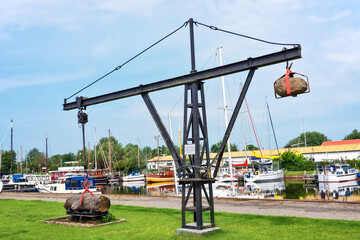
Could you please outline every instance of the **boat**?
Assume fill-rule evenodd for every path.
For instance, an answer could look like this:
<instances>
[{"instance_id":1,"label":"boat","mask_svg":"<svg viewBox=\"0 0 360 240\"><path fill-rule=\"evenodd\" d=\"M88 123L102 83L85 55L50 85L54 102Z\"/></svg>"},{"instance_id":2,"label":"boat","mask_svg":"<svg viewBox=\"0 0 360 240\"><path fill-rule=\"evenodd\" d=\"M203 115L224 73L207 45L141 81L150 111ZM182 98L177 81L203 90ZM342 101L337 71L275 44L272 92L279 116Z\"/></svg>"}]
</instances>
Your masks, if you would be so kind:
<instances>
[{"instance_id":1,"label":"boat","mask_svg":"<svg viewBox=\"0 0 360 240\"><path fill-rule=\"evenodd\" d=\"M324 168L320 165L318 167L318 177L319 183L323 183L323 182L328 183L335 182L333 183L340 182L352 181L356 180L359 170L354 168L350 168L350 165L346 163L341 163L343 164L336 163L338 164L331 164L331 165Z\"/></svg>"},{"instance_id":2,"label":"boat","mask_svg":"<svg viewBox=\"0 0 360 240\"><path fill-rule=\"evenodd\" d=\"M285 190L285 183L282 179L281 181L277 181L263 182L258 183L252 182L246 183L244 191L240 194L236 195L235 198L243 198L260 199L273 198L280 193Z\"/></svg>"},{"instance_id":3,"label":"boat","mask_svg":"<svg viewBox=\"0 0 360 240\"><path fill-rule=\"evenodd\" d=\"M2 192L3 188L3 183L0 178L0 194Z\"/></svg>"},{"instance_id":4,"label":"boat","mask_svg":"<svg viewBox=\"0 0 360 240\"><path fill-rule=\"evenodd\" d=\"M102 185L107 185L109 182L109 178L104 173L105 170L101 169L92 169L90 170L89 171L89 176L93 178L94 178L96 187L97 186Z\"/></svg>"},{"instance_id":5,"label":"boat","mask_svg":"<svg viewBox=\"0 0 360 240\"><path fill-rule=\"evenodd\" d=\"M40 174L26 174L25 173L24 178L28 180L28 182L36 184L47 184L52 182L51 179L51 175L47 174L44 175Z\"/></svg>"},{"instance_id":6,"label":"boat","mask_svg":"<svg viewBox=\"0 0 360 240\"><path fill-rule=\"evenodd\" d=\"M82 166L74 166L72 167L59 167L58 170L50 171L51 177L51 181L54 182L61 178L68 176L69 174L72 175L83 175L84 173L84 167Z\"/></svg>"},{"instance_id":7,"label":"boat","mask_svg":"<svg viewBox=\"0 0 360 240\"><path fill-rule=\"evenodd\" d=\"M352 181L340 182L323 182L319 183L319 187L320 197L323 199L331 197L335 200L339 199L339 197L347 197L352 195L354 191L355 190L360 188L357 181L355 180L350 180Z\"/></svg>"},{"instance_id":8,"label":"boat","mask_svg":"<svg viewBox=\"0 0 360 240\"><path fill-rule=\"evenodd\" d=\"M253 171L249 171L245 176L244 180L246 181L244 182L259 182L272 181L283 180L284 176L284 172L282 169L278 170L268 170L268 168L266 167L261 167L263 168L254 169Z\"/></svg>"},{"instance_id":9,"label":"boat","mask_svg":"<svg viewBox=\"0 0 360 240\"><path fill-rule=\"evenodd\" d=\"M21 174L12 174L14 175L9 175L9 181L3 184L2 191L7 192L32 192L37 191L35 182L30 182Z\"/></svg>"},{"instance_id":10,"label":"boat","mask_svg":"<svg viewBox=\"0 0 360 240\"><path fill-rule=\"evenodd\" d=\"M146 187L148 194L154 196L163 196L167 195L168 196L172 196L175 194L176 190L176 186L174 182L154 182L152 183L148 183Z\"/></svg>"},{"instance_id":11,"label":"boat","mask_svg":"<svg viewBox=\"0 0 360 240\"><path fill-rule=\"evenodd\" d=\"M238 181L238 175L237 170L233 167L231 168L232 170L232 176L230 173L230 168L228 166L223 166L219 168L218 173L216 179L219 182L234 182Z\"/></svg>"},{"instance_id":12,"label":"boat","mask_svg":"<svg viewBox=\"0 0 360 240\"><path fill-rule=\"evenodd\" d=\"M39 192L46 193L74 193L79 194L83 193L85 189L84 184L85 177L83 176L72 176L70 177L65 177L59 178L57 182L49 184L40 184L36 186L36 187ZM90 177L88 179L89 183L89 187L88 189L94 194L101 194L101 192L96 189L96 187L94 178Z\"/></svg>"},{"instance_id":13,"label":"boat","mask_svg":"<svg viewBox=\"0 0 360 240\"><path fill-rule=\"evenodd\" d=\"M146 175L144 174L140 174L132 173L130 174L122 177L123 182L144 182L146 178Z\"/></svg>"},{"instance_id":14,"label":"boat","mask_svg":"<svg viewBox=\"0 0 360 240\"><path fill-rule=\"evenodd\" d=\"M146 165L147 167L147 164L146 159L144 153L141 151L140 146L140 142L138 138L138 158L137 156L138 162L138 169L130 173L129 175L125 176L122 177L123 182L145 182L146 180L146 174L141 174L140 171L140 152L141 152Z\"/></svg>"},{"instance_id":15,"label":"boat","mask_svg":"<svg viewBox=\"0 0 360 240\"><path fill-rule=\"evenodd\" d=\"M163 167L159 167L159 172L155 174L149 174L146 176L146 180L148 183L159 182L175 182L175 178L174 171L172 166L161 166Z\"/></svg>"}]
</instances>

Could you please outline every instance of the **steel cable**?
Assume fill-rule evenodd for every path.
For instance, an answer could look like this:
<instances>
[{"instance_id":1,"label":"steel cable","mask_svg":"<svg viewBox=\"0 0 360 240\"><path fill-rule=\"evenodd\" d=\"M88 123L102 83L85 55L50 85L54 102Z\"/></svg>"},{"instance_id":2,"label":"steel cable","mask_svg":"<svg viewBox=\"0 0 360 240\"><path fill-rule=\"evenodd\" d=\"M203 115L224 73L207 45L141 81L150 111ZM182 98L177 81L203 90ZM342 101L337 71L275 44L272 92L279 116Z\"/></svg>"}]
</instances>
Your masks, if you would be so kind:
<instances>
[{"instance_id":1,"label":"steel cable","mask_svg":"<svg viewBox=\"0 0 360 240\"><path fill-rule=\"evenodd\" d=\"M198 22L194 21L195 24L202 25L202 26L210 28L212 30L219 31L227 33L238 36L254 40L262 42L269 44L285 46L292 46L297 47L301 45L299 44L294 44L282 43L272 42L257 38L241 34L229 31L222 29L219 28L214 26L208 25Z\"/></svg>"},{"instance_id":2,"label":"steel cable","mask_svg":"<svg viewBox=\"0 0 360 240\"><path fill-rule=\"evenodd\" d=\"M86 86L69 97L64 100L67 100L71 98L77 94L81 92L92 85L106 77L112 73L118 70L128 63L130 62L142 54L156 45L172 35L188 24L188 22L187 20L184 24L164 37L159 40L145 49L139 53L122 64L118 66L114 69L96 80Z\"/></svg>"}]
</instances>

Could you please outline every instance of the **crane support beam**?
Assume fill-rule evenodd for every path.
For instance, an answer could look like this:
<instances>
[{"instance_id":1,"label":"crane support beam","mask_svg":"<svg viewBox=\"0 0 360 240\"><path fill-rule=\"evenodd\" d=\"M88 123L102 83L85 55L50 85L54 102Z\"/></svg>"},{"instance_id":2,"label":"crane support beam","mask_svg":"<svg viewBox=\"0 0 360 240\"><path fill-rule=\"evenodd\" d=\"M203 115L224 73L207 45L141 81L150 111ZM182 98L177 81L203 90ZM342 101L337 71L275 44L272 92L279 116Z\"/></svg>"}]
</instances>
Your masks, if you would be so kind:
<instances>
[{"instance_id":1,"label":"crane support beam","mask_svg":"<svg viewBox=\"0 0 360 240\"><path fill-rule=\"evenodd\" d=\"M84 98L81 107L84 107L97 104L133 96L174 87L198 81L207 80L218 77L257 68L263 67L274 64L289 61L296 59L301 58L301 47L295 47L290 49L285 49L281 51L266 55L241 61L202 71L190 73L190 74L164 80L123 90L110 93L89 98ZM67 103L64 99L63 110L70 110L78 108L76 101Z\"/></svg>"},{"instance_id":2,"label":"crane support beam","mask_svg":"<svg viewBox=\"0 0 360 240\"><path fill-rule=\"evenodd\" d=\"M147 107L161 134L173 158L175 164L176 170L180 172L180 171L179 167L181 167L185 165L182 159L176 149L165 126L164 125L155 107L148 94L149 93L142 93L141 95Z\"/></svg>"}]
</instances>

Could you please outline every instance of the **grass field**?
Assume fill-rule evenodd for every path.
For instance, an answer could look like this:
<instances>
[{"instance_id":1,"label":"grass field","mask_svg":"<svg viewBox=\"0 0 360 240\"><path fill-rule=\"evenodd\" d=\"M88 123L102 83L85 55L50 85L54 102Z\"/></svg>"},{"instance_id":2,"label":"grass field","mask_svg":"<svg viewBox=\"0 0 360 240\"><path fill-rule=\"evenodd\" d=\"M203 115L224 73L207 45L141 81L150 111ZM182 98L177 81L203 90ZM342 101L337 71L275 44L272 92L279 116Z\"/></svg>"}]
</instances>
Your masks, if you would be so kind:
<instances>
[{"instance_id":1,"label":"grass field","mask_svg":"<svg viewBox=\"0 0 360 240\"><path fill-rule=\"evenodd\" d=\"M12 200L0 200L0 239L47 239L52 240L59 239L63 240L74 239L80 239L84 240L91 239L149 239L227 239L330 239L360 239L360 222L354 221L326 220L291 217L283 217L252 215L236 214L217 212L215 214L216 226L221 228L219 232L212 233L204 237L197 237L189 235L179 235L175 234L175 230L181 226L181 214L180 210L135 207L116 205L111 206L110 211L118 218L126 218L126 222L91 229L57 225L39 222L39 220L61 217L65 216L65 210L62 203L56 202Z\"/></svg>"},{"instance_id":2,"label":"grass field","mask_svg":"<svg viewBox=\"0 0 360 240\"><path fill-rule=\"evenodd\" d=\"M284 174L286 176L302 176L304 175L304 171L285 171ZM307 171L307 174L311 174L314 172L312 171Z\"/></svg>"}]
</instances>

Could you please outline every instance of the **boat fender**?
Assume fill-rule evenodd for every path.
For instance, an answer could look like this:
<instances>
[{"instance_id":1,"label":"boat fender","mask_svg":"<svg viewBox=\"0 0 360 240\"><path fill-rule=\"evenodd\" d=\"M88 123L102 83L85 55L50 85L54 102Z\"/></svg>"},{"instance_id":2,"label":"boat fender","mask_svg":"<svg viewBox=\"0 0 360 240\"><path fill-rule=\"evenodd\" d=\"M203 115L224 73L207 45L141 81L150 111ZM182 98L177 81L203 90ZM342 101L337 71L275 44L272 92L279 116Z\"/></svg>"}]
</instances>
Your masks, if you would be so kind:
<instances>
[{"instance_id":1,"label":"boat fender","mask_svg":"<svg viewBox=\"0 0 360 240\"><path fill-rule=\"evenodd\" d=\"M258 175L258 171L257 172L256 170L255 175Z\"/></svg>"},{"instance_id":2,"label":"boat fender","mask_svg":"<svg viewBox=\"0 0 360 240\"><path fill-rule=\"evenodd\" d=\"M3 188L3 183L0 179L0 194L2 192Z\"/></svg>"},{"instance_id":3,"label":"boat fender","mask_svg":"<svg viewBox=\"0 0 360 240\"><path fill-rule=\"evenodd\" d=\"M336 191L333 192L333 197L334 199L338 199L339 197L339 193Z\"/></svg>"},{"instance_id":4,"label":"boat fender","mask_svg":"<svg viewBox=\"0 0 360 240\"><path fill-rule=\"evenodd\" d=\"M325 199L325 192L323 191L321 191L320 195L321 199Z\"/></svg>"}]
</instances>

